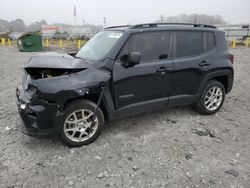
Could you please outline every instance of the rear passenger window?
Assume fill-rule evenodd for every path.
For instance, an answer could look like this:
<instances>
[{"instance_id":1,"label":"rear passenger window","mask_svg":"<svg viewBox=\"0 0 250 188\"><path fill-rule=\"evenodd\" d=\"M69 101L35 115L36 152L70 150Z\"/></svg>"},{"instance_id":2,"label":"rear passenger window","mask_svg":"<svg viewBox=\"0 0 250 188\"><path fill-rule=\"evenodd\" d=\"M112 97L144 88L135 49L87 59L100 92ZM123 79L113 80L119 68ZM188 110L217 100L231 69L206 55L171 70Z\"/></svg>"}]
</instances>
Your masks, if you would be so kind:
<instances>
[{"instance_id":1,"label":"rear passenger window","mask_svg":"<svg viewBox=\"0 0 250 188\"><path fill-rule=\"evenodd\" d=\"M176 34L176 57L180 57L196 55L202 53L203 51L203 36L202 32L196 31L177 31Z\"/></svg>"},{"instance_id":2,"label":"rear passenger window","mask_svg":"<svg viewBox=\"0 0 250 188\"><path fill-rule=\"evenodd\" d=\"M129 51L132 52L140 52L141 54L141 62L157 60L170 58L169 57L169 51L170 33L168 32L152 32L150 33L141 33L133 35L130 41L130 46Z\"/></svg>"},{"instance_id":3,"label":"rear passenger window","mask_svg":"<svg viewBox=\"0 0 250 188\"><path fill-rule=\"evenodd\" d=\"M215 43L214 34L213 32L206 32L206 38L207 46L207 50L209 50L215 47Z\"/></svg>"}]
</instances>

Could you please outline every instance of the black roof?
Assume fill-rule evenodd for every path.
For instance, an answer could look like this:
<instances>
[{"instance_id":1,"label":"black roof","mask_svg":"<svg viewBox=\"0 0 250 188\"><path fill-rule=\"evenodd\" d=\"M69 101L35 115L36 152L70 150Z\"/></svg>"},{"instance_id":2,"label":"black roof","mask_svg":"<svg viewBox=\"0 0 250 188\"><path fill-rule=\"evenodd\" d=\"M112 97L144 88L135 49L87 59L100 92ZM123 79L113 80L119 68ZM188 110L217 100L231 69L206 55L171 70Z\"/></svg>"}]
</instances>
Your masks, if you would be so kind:
<instances>
[{"instance_id":1,"label":"black roof","mask_svg":"<svg viewBox=\"0 0 250 188\"><path fill-rule=\"evenodd\" d=\"M212 25L201 24L191 23L143 23L145 24L128 25L114 26L108 27L105 29L123 29L121 30L128 29L137 29L152 28L167 27L171 26L172 27L178 26L176 27L186 27L203 28L207 28L216 29L216 27Z\"/></svg>"}]
</instances>

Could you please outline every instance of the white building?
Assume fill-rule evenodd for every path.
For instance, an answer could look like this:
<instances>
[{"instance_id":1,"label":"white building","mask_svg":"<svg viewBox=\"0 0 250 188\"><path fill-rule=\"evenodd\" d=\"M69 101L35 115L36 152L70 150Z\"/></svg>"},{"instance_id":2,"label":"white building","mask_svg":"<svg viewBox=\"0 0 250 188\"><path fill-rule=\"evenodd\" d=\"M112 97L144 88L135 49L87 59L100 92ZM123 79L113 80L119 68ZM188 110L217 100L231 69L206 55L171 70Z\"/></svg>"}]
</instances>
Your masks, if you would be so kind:
<instances>
[{"instance_id":1,"label":"white building","mask_svg":"<svg viewBox=\"0 0 250 188\"><path fill-rule=\"evenodd\" d=\"M92 36L91 29L88 27L81 26L63 25L58 26L56 25L42 25L42 27L41 32L43 37L48 37L50 38L54 36L56 32L65 33L67 33L69 38L78 38L84 35L90 37Z\"/></svg>"},{"instance_id":2,"label":"white building","mask_svg":"<svg viewBox=\"0 0 250 188\"><path fill-rule=\"evenodd\" d=\"M250 24L236 24L238 25L234 24L236 25L216 25L217 28L222 30L226 32L225 33L227 41L233 41L234 39L239 40L244 40L248 37L250 37Z\"/></svg>"}]
</instances>

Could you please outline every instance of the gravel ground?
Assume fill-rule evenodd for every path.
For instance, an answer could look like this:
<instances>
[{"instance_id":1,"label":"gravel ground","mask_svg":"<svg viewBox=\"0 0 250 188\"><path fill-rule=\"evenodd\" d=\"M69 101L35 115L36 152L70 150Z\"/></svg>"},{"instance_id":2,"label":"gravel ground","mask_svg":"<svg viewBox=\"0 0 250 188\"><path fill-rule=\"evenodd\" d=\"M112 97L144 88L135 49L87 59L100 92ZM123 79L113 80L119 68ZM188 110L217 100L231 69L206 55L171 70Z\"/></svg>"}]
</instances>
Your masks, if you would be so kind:
<instances>
[{"instance_id":1,"label":"gravel ground","mask_svg":"<svg viewBox=\"0 0 250 188\"><path fill-rule=\"evenodd\" d=\"M250 95L250 49L236 49L231 51L235 56L235 80L232 92L227 95L223 108L217 114L209 116L203 116L195 112L189 107L185 107L162 110L121 119L110 122L105 126L101 135L94 143L90 145L72 149L62 145L59 141L52 138L38 139L24 135L20 130L21 121L18 114L15 102L15 89L21 79L22 74L20 67L31 56L36 53L21 53L14 48L0 47L0 127L0 187L113 187L224 187L250 187Z\"/></svg>"}]
</instances>

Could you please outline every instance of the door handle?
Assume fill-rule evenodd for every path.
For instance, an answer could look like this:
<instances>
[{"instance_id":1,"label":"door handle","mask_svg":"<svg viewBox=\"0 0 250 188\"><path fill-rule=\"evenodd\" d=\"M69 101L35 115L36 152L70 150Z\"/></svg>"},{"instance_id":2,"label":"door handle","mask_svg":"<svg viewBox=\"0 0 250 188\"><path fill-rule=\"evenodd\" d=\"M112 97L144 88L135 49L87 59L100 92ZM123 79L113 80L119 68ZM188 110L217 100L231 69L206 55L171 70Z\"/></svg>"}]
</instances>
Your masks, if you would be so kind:
<instances>
[{"instance_id":1,"label":"door handle","mask_svg":"<svg viewBox=\"0 0 250 188\"><path fill-rule=\"evenodd\" d=\"M201 61L203 62L199 63L199 66L204 67L208 66L209 65L211 64L206 61Z\"/></svg>"},{"instance_id":2,"label":"door handle","mask_svg":"<svg viewBox=\"0 0 250 188\"><path fill-rule=\"evenodd\" d=\"M157 72L167 72L171 71L171 68L170 67L166 67L162 66L155 71Z\"/></svg>"}]
</instances>

